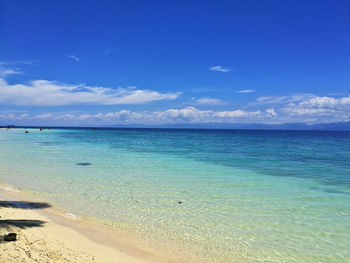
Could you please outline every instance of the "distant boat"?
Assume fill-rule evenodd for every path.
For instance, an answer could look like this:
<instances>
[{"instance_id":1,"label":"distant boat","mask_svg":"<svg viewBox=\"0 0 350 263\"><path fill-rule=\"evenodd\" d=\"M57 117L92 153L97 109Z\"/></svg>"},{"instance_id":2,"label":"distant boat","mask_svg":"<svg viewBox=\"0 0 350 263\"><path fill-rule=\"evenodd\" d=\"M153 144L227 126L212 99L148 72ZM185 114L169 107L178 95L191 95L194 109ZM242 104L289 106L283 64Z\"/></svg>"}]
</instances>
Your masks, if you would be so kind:
<instances>
[{"instance_id":1,"label":"distant boat","mask_svg":"<svg viewBox=\"0 0 350 263\"><path fill-rule=\"evenodd\" d=\"M25 133L29 133L29 131L27 130L25 130Z\"/></svg>"}]
</instances>

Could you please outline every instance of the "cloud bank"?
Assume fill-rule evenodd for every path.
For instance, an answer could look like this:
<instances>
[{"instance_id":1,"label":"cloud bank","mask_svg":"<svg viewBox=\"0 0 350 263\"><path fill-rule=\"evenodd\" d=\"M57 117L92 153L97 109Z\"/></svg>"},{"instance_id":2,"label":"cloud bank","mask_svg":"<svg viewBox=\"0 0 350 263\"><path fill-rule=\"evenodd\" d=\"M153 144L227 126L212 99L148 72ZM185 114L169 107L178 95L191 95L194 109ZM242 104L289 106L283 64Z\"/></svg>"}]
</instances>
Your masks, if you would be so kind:
<instances>
[{"instance_id":1,"label":"cloud bank","mask_svg":"<svg viewBox=\"0 0 350 263\"><path fill-rule=\"evenodd\" d=\"M343 122L350 121L350 95L338 98L317 96L309 94L303 94L279 97L261 97L257 99L255 103L259 105L259 109L239 109L219 111L211 110L203 110L195 107L173 108L160 111L144 111L138 112L124 109L119 111L109 112L88 113L56 112L48 112L36 115L32 115L28 112L0 114L0 120L9 122L12 121L19 123L19 121L30 123L43 123L51 125L99 125L122 124L151 124L202 123L265 123L269 124L288 123L306 123L311 124L320 123ZM259 103L263 103L262 107Z\"/></svg>"},{"instance_id":2,"label":"cloud bank","mask_svg":"<svg viewBox=\"0 0 350 263\"><path fill-rule=\"evenodd\" d=\"M252 106L266 106L268 105L278 109L280 113L280 123L289 122L318 123L327 122L325 123L334 122L345 122L350 121L350 95L338 98L323 96L318 96L311 94L295 94L297 95L283 96L266 96L257 98L256 102L249 104Z\"/></svg>"},{"instance_id":3,"label":"cloud bank","mask_svg":"<svg viewBox=\"0 0 350 263\"><path fill-rule=\"evenodd\" d=\"M0 62L0 106L7 106L0 114L0 125L11 123L23 123L57 125L97 125L120 124L155 124L178 123L285 123L297 122L311 124L318 123L343 122L350 121L350 95L333 94L334 97L326 96L319 96L312 94L294 94L283 96L265 96L259 97L253 102L241 104L240 107L231 107L225 111L203 110L204 107L214 106L233 105L233 100L228 104L220 99L205 97L191 99L192 107L183 107L179 106L171 108L169 105L164 109L156 111L143 111L139 112L118 108L118 111L108 112L102 108L96 113L91 113L90 108L84 108L89 112L73 112L69 111L71 105L129 105L144 104L159 101L170 101L178 98L182 92L162 93L157 91L132 87L125 87L111 88L95 86L89 86L85 84L76 85L47 80L35 80L22 84L11 84L5 79L11 75L23 74L17 67L5 68L7 64ZM12 112L10 106L42 107L41 112L35 115L28 111ZM62 112L53 112L49 107L61 107ZM249 93L255 90L241 90L237 93ZM222 66L217 66L216 70L222 70Z\"/></svg>"},{"instance_id":4,"label":"cloud bank","mask_svg":"<svg viewBox=\"0 0 350 263\"><path fill-rule=\"evenodd\" d=\"M111 124L157 124L180 123L219 123L228 122L232 123L239 122L250 122L258 120L264 120L267 118L274 119L277 115L273 109L267 109L264 111L246 111L242 110L224 111L200 110L194 107L186 107L181 109L170 109L163 111L159 111L151 112L147 111L139 112L135 112L127 110L123 110L114 112L90 114L77 114L55 113L48 113L31 116L27 114L15 115L16 114L4 115L0 115L0 119L4 119L21 120L25 119L33 121L39 121L52 124L66 123L67 120L72 124L96 125Z\"/></svg>"},{"instance_id":5,"label":"cloud bank","mask_svg":"<svg viewBox=\"0 0 350 263\"><path fill-rule=\"evenodd\" d=\"M280 109L291 116L322 119L326 120L331 119L335 121L350 121L350 95L346 97L337 98L327 97L318 97L316 96L299 101L290 103L282 108Z\"/></svg>"},{"instance_id":6,"label":"cloud bank","mask_svg":"<svg viewBox=\"0 0 350 263\"><path fill-rule=\"evenodd\" d=\"M26 84L8 84L5 79L0 78L0 102L9 105L34 106L58 106L78 104L101 105L139 104L162 100L174 100L182 93L160 93L156 91L136 89L135 87L119 88L115 89L109 88L88 86L83 84L79 85L73 85L54 81L42 80L34 80Z\"/></svg>"}]
</instances>

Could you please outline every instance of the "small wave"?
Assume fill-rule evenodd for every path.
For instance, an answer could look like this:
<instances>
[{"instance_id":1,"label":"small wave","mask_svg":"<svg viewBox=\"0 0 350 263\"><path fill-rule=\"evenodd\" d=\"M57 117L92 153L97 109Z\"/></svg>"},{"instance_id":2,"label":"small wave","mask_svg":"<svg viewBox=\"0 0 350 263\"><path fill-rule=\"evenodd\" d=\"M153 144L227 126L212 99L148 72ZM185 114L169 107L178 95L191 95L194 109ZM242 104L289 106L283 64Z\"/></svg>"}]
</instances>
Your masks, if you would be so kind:
<instances>
[{"instance_id":1,"label":"small wave","mask_svg":"<svg viewBox=\"0 0 350 263\"><path fill-rule=\"evenodd\" d=\"M64 215L74 218L77 218L77 215L74 214L69 212L65 212Z\"/></svg>"},{"instance_id":2,"label":"small wave","mask_svg":"<svg viewBox=\"0 0 350 263\"><path fill-rule=\"evenodd\" d=\"M1 189L8 191L17 192L21 192L17 189L13 188L9 186L0 186Z\"/></svg>"}]
</instances>

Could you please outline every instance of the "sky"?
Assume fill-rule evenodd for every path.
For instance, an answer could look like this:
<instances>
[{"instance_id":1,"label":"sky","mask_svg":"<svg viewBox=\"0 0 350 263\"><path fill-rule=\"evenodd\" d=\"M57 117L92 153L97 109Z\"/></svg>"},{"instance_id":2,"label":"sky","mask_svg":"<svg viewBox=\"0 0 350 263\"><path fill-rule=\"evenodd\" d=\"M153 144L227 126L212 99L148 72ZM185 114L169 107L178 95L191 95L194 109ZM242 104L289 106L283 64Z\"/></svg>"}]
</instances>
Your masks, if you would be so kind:
<instances>
[{"instance_id":1,"label":"sky","mask_svg":"<svg viewBox=\"0 0 350 263\"><path fill-rule=\"evenodd\" d=\"M270 124L299 122L311 124L316 123L350 121L350 0L312 0L168 1L77 1L0 0L0 124L73 126L146 124L150 125L195 123L265 123Z\"/></svg>"}]
</instances>

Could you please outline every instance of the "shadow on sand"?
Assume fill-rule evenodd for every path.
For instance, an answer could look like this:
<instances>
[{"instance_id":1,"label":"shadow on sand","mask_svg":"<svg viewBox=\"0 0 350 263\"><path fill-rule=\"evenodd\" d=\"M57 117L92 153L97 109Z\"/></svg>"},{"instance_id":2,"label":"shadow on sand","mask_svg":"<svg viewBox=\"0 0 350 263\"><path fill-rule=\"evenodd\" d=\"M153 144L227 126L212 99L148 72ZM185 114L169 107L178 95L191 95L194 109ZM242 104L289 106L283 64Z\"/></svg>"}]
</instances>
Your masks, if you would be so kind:
<instances>
[{"instance_id":1,"label":"shadow on sand","mask_svg":"<svg viewBox=\"0 0 350 263\"><path fill-rule=\"evenodd\" d=\"M40 220L26 220L22 219L18 220L12 220L8 219L10 220L0 220L0 229L3 228L7 228L12 226L17 227L23 229L35 227L42 227L45 222Z\"/></svg>"},{"instance_id":2,"label":"shadow on sand","mask_svg":"<svg viewBox=\"0 0 350 263\"><path fill-rule=\"evenodd\" d=\"M23 229L31 228L36 227L42 227L46 222L41 220L21 219L0 219L0 232L5 235L0 235L0 244L4 242L12 241L16 241L16 233L11 232L10 234L6 234L7 231L13 231L12 227ZM0 200L0 208L4 208L25 209L42 209L47 208L52 206L47 203L37 202L15 201L6 201ZM15 235L11 237L11 240L8 239L10 235ZM2 217L4 216L0 216L0 218Z\"/></svg>"},{"instance_id":3,"label":"shadow on sand","mask_svg":"<svg viewBox=\"0 0 350 263\"><path fill-rule=\"evenodd\" d=\"M51 207L51 205L45 202L35 202L17 201L0 201L0 207L9 208L28 209L42 209Z\"/></svg>"}]
</instances>

